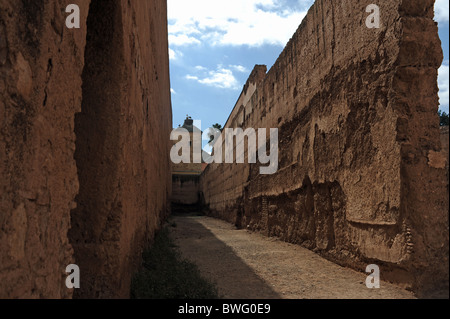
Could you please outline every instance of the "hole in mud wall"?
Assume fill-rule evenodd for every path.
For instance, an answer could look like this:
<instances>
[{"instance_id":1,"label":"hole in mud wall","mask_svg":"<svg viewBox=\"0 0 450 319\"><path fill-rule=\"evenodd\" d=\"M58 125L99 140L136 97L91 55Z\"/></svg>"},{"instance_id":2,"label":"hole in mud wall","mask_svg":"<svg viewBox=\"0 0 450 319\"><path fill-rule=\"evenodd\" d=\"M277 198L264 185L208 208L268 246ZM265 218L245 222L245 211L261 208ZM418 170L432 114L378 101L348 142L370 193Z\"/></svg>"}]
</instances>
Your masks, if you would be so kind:
<instances>
[{"instance_id":1,"label":"hole in mud wall","mask_svg":"<svg viewBox=\"0 0 450 319\"><path fill-rule=\"evenodd\" d=\"M111 243L119 241L120 227L121 205L116 201L119 187L118 173L120 148L119 137L121 66L123 62L122 53L120 3L115 0L93 0L90 5L87 23L87 34L85 52L85 64L82 76L82 103L81 112L75 115L76 146L75 155L79 181L79 192L76 198L77 206L71 213L72 228L69 232L69 239L74 249L75 262L80 268L81 278L80 289L75 290L74 297L91 298L109 297L114 288L108 279L108 272L115 272L108 257L115 254Z\"/></svg>"}]
</instances>

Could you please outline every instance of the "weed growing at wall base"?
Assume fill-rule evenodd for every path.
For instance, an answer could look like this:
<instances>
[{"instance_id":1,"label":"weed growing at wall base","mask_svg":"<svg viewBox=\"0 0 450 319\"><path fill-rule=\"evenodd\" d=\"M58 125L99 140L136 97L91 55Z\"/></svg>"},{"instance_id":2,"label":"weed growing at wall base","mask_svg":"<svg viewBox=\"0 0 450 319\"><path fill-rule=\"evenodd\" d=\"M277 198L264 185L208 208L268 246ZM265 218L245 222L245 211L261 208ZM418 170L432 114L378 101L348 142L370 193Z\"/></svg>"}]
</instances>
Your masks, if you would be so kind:
<instances>
[{"instance_id":1,"label":"weed growing at wall base","mask_svg":"<svg viewBox=\"0 0 450 319\"><path fill-rule=\"evenodd\" d=\"M183 259L169 235L169 229L163 228L157 235L151 248L145 251L143 255L143 269L135 275L132 281L131 292L131 298L140 299L218 299L218 292L216 286L211 282L201 277L200 273L196 265Z\"/></svg>"}]
</instances>

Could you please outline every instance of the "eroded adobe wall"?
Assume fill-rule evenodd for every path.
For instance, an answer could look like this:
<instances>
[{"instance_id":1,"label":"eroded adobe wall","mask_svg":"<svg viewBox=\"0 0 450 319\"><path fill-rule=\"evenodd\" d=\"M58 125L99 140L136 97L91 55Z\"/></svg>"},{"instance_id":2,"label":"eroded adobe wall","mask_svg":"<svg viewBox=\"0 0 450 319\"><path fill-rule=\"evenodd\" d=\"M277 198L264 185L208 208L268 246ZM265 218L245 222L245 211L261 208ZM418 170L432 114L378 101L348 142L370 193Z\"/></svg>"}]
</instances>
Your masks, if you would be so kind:
<instances>
[{"instance_id":1,"label":"eroded adobe wall","mask_svg":"<svg viewBox=\"0 0 450 319\"><path fill-rule=\"evenodd\" d=\"M0 239L0 298L34 297L71 298L74 292L65 287L65 267L73 262L80 266L82 287L74 295L84 297L128 297L131 276L138 266L142 248L150 240L166 214L171 185L168 138L172 125L168 63L166 1L97 0L93 1L41 0L0 1L0 7ZM75 2L81 10L81 29L67 29L65 7Z\"/></svg>"},{"instance_id":2,"label":"eroded adobe wall","mask_svg":"<svg viewBox=\"0 0 450 319\"><path fill-rule=\"evenodd\" d=\"M372 1L343 0L338 3L330 0L317 0L276 62L265 77L250 77L243 92L225 127L279 128L279 168L275 175L259 175L259 164L212 164L206 169L201 180L205 201L213 214L234 222L239 226L261 231L294 243L300 243L342 264L363 270L368 263L377 263L381 268L382 278L398 282L425 296L448 285L448 188L439 136L437 72L443 58L436 25L433 20L433 1L379 1L382 26L378 29L366 28L366 8Z\"/></svg>"},{"instance_id":3,"label":"eroded adobe wall","mask_svg":"<svg viewBox=\"0 0 450 319\"><path fill-rule=\"evenodd\" d=\"M449 126L442 126L441 128L440 126L441 142L442 150L446 155L447 159L446 166L447 170L447 174L448 174L449 162Z\"/></svg>"},{"instance_id":4,"label":"eroded adobe wall","mask_svg":"<svg viewBox=\"0 0 450 319\"><path fill-rule=\"evenodd\" d=\"M168 137L172 126L168 61L166 1L120 1L98 0L91 3L87 24L86 62L83 74L83 92L82 111L75 118L75 130L77 137L75 156L80 180L80 190L76 199L78 206L72 213L72 228L68 234L75 251L75 259L84 273L83 286L75 292L77 297L106 298L128 296L131 277L140 260L140 252L159 226L161 221L167 214L167 203L171 185Z\"/></svg>"},{"instance_id":5,"label":"eroded adobe wall","mask_svg":"<svg viewBox=\"0 0 450 319\"><path fill-rule=\"evenodd\" d=\"M74 199L78 191L77 169L73 157L75 147L74 114L81 110L81 75L84 63L84 49L86 34L85 23L76 33L65 27L65 7L69 1L13 1L1 0L0 8L0 176L0 298L31 297L70 297L72 293L65 287L65 267L74 261L72 248L66 234L70 226L70 210L76 206ZM86 17L90 1L79 1L82 16Z\"/></svg>"}]
</instances>

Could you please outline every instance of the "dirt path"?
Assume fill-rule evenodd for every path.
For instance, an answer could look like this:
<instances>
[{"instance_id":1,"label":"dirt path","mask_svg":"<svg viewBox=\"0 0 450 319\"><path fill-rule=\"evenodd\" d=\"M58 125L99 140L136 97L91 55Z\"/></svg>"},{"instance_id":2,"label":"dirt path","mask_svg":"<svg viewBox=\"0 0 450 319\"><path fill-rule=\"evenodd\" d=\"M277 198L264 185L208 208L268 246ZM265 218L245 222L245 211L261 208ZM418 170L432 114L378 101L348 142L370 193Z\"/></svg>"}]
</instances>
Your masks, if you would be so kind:
<instances>
[{"instance_id":1,"label":"dirt path","mask_svg":"<svg viewBox=\"0 0 450 319\"><path fill-rule=\"evenodd\" d=\"M389 283L381 282L381 289L368 289L365 284L366 275L347 268L341 267L300 246L287 243L245 230L238 230L232 225L223 221L207 217L187 217L175 216L172 221L176 223L176 227L171 227L171 234L179 247L184 257L197 264L204 276L216 282L222 297L228 299L264 299L268 298L279 299L285 299L360 298L364 299L383 298L394 299L414 298L413 294Z\"/></svg>"}]
</instances>

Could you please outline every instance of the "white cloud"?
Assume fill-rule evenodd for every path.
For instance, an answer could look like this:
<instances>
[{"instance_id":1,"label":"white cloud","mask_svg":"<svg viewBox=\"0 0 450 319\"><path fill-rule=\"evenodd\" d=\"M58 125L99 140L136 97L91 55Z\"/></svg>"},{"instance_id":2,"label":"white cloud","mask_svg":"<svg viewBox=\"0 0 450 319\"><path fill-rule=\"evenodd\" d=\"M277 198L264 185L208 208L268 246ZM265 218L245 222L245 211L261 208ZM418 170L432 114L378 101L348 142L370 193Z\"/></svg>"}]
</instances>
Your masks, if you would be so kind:
<instances>
[{"instance_id":1,"label":"white cloud","mask_svg":"<svg viewBox=\"0 0 450 319\"><path fill-rule=\"evenodd\" d=\"M170 45L179 46L194 44L200 44L201 42L197 39L193 37L189 36L185 34L180 34L176 35L169 35L169 41Z\"/></svg>"},{"instance_id":2,"label":"white cloud","mask_svg":"<svg viewBox=\"0 0 450 319\"><path fill-rule=\"evenodd\" d=\"M440 22L449 22L449 0L436 0L435 5L435 21Z\"/></svg>"},{"instance_id":3,"label":"white cloud","mask_svg":"<svg viewBox=\"0 0 450 319\"><path fill-rule=\"evenodd\" d=\"M231 70L226 69L222 68L215 71L211 71L209 72L209 76L203 79L199 80L200 83L220 88L234 89L238 89L239 85Z\"/></svg>"},{"instance_id":4,"label":"white cloud","mask_svg":"<svg viewBox=\"0 0 450 319\"><path fill-rule=\"evenodd\" d=\"M171 87L170 92L173 94L177 94L176 91L172 88Z\"/></svg>"},{"instance_id":5,"label":"white cloud","mask_svg":"<svg viewBox=\"0 0 450 319\"><path fill-rule=\"evenodd\" d=\"M196 66L195 69L201 71L205 71L208 69L202 66Z\"/></svg>"},{"instance_id":6,"label":"white cloud","mask_svg":"<svg viewBox=\"0 0 450 319\"><path fill-rule=\"evenodd\" d=\"M440 108L445 109L447 113L449 109L449 62L448 60L444 62L444 63L439 69L438 82L439 90L440 104Z\"/></svg>"},{"instance_id":7,"label":"white cloud","mask_svg":"<svg viewBox=\"0 0 450 319\"><path fill-rule=\"evenodd\" d=\"M181 51L171 49L170 47L169 49L169 59L172 60L176 60L184 55L183 54Z\"/></svg>"},{"instance_id":8,"label":"white cloud","mask_svg":"<svg viewBox=\"0 0 450 319\"><path fill-rule=\"evenodd\" d=\"M185 78L189 80L198 80L200 79L196 76L188 75L187 74Z\"/></svg>"},{"instance_id":9,"label":"white cloud","mask_svg":"<svg viewBox=\"0 0 450 319\"><path fill-rule=\"evenodd\" d=\"M237 71L238 72L244 73L248 72L248 69L241 65L229 65L229 67Z\"/></svg>"},{"instance_id":10,"label":"white cloud","mask_svg":"<svg viewBox=\"0 0 450 319\"><path fill-rule=\"evenodd\" d=\"M174 60L176 59L176 55L175 51L169 48L169 58L170 60Z\"/></svg>"},{"instance_id":11,"label":"white cloud","mask_svg":"<svg viewBox=\"0 0 450 319\"><path fill-rule=\"evenodd\" d=\"M312 4L313 0L299 0L288 8L279 0L229 0L225 1L213 0L168 0L169 28L169 41L171 45L184 45L201 42L207 42L213 45L239 45L260 46L264 44L273 44L284 46L300 24L307 11L307 7Z\"/></svg>"},{"instance_id":12,"label":"white cloud","mask_svg":"<svg viewBox=\"0 0 450 319\"><path fill-rule=\"evenodd\" d=\"M241 88L238 81L233 74L232 70L224 68L220 66L216 70L212 70L208 71L205 67L196 68L197 70L202 72L201 76L186 75L186 79L190 80L194 80L201 84L218 88L227 89L231 89L235 90Z\"/></svg>"}]
</instances>

